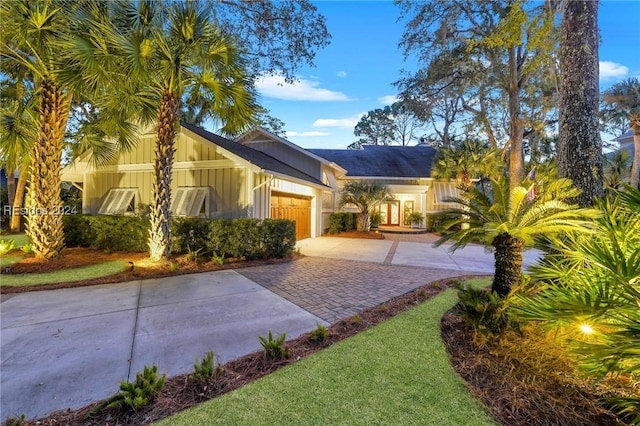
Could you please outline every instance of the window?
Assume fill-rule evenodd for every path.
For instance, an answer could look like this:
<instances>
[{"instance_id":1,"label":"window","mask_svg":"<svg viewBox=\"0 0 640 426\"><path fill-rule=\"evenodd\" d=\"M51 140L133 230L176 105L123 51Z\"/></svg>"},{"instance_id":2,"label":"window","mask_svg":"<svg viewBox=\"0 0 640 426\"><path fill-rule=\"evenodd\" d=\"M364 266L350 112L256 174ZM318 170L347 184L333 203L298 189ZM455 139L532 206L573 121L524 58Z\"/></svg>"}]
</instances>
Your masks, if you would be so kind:
<instances>
[{"instance_id":1,"label":"window","mask_svg":"<svg viewBox=\"0 0 640 426\"><path fill-rule=\"evenodd\" d=\"M97 214L112 215L122 215L128 213L134 213L137 199L137 188L112 188L108 193Z\"/></svg>"},{"instance_id":2,"label":"window","mask_svg":"<svg viewBox=\"0 0 640 426\"><path fill-rule=\"evenodd\" d=\"M207 217L208 215L209 187L179 187L174 195L171 206L171 212L176 216L199 217Z\"/></svg>"}]
</instances>

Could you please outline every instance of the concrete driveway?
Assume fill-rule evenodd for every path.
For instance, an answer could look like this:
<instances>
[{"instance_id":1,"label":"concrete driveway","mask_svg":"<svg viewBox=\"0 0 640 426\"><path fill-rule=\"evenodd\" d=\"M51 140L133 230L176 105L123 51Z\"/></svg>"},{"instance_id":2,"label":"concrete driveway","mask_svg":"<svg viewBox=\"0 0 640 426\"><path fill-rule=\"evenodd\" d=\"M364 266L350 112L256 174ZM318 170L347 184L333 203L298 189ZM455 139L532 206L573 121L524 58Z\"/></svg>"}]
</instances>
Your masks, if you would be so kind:
<instances>
[{"instance_id":1,"label":"concrete driveway","mask_svg":"<svg viewBox=\"0 0 640 426\"><path fill-rule=\"evenodd\" d=\"M1 419L26 414L27 418L44 415L58 409L82 407L93 401L105 398L117 392L119 383L123 379L134 380L136 373L146 365L157 364L161 372L174 375L191 371L196 357L202 357L207 351L214 350L220 363L260 349L258 336L267 334L269 330L293 338L326 322L234 271L220 271L137 282L27 293L10 296L4 295L1 305Z\"/></svg>"},{"instance_id":2,"label":"concrete driveway","mask_svg":"<svg viewBox=\"0 0 640 426\"><path fill-rule=\"evenodd\" d=\"M294 262L152 280L2 296L0 348L1 352L0 419L23 414L30 418L43 416L58 409L78 408L116 393L121 379L132 380L145 365L157 365L162 373L174 375L191 371L195 359L214 349L220 363L260 349L258 337L272 331L292 338L316 328L316 323L327 324L388 300L434 280L462 275L492 273L494 257L479 246L471 246L451 254L446 247L436 248L431 247L432 235L419 236L390 236L384 240L371 240L324 237L299 241L298 246L307 257ZM531 264L538 255L530 251L525 257L525 264Z\"/></svg>"}]
</instances>

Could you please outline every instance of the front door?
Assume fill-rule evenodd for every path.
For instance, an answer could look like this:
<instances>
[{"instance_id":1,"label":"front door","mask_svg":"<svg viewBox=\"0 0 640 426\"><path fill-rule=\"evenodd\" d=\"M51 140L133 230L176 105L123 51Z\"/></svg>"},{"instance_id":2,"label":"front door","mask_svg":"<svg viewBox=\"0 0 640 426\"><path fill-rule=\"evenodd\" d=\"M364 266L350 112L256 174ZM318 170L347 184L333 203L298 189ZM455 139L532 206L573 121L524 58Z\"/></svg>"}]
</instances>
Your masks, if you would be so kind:
<instances>
[{"instance_id":1,"label":"front door","mask_svg":"<svg viewBox=\"0 0 640 426\"><path fill-rule=\"evenodd\" d=\"M400 201L393 201L388 203L380 205L379 209L381 218L381 225L386 226L400 225Z\"/></svg>"}]
</instances>

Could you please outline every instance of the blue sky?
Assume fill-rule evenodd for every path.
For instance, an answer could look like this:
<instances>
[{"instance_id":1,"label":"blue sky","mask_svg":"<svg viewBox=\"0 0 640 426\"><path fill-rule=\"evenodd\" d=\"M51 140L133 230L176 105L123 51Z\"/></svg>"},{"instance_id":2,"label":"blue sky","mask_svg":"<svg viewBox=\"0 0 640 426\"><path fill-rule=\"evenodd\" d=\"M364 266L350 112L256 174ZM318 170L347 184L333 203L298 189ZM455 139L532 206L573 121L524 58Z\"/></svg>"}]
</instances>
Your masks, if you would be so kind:
<instances>
[{"instance_id":1,"label":"blue sky","mask_svg":"<svg viewBox=\"0 0 640 426\"><path fill-rule=\"evenodd\" d=\"M399 79L401 69L416 70L416 64L410 57L406 62L397 46L403 31L403 24L397 21L400 10L390 1L322 1L314 3L327 20L327 27L332 36L331 44L316 54L316 67L305 67L298 72L299 81L292 85L280 85L281 79L277 77L268 77L258 82L261 103L270 110L272 115L284 121L288 139L304 148L343 148L356 140L352 130L361 116L372 109L380 108L391 102L396 93L393 82ZM634 0L624 1L600 0L599 23L602 40L600 50L601 72L600 84L602 91L617 81L630 77L640 77L640 1Z\"/></svg>"}]
</instances>

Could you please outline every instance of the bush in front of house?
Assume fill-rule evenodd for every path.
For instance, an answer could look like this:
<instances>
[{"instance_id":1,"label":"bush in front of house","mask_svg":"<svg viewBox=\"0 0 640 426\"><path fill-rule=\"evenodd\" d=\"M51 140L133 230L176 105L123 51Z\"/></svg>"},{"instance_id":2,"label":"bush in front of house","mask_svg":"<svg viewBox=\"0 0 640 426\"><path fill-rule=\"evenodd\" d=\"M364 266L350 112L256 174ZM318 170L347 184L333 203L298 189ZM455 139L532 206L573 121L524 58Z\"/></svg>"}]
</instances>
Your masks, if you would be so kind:
<instances>
[{"instance_id":1,"label":"bush in front of house","mask_svg":"<svg viewBox=\"0 0 640 426\"><path fill-rule=\"evenodd\" d=\"M108 251L123 251L142 252L148 250L147 244L149 225L148 219L132 216L85 215L80 214L63 216L63 223L66 247L90 247Z\"/></svg>"},{"instance_id":2,"label":"bush in front of house","mask_svg":"<svg viewBox=\"0 0 640 426\"><path fill-rule=\"evenodd\" d=\"M295 222L284 219L233 219L176 218L172 222L172 251L177 254L190 253L212 254L216 256L252 259L281 258L290 254L295 246ZM81 215L63 216L66 246L71 247L90 247L110 251L132 251L143 252L148 250L149 219L133 216Z\"/></svg>"},{"instance_id":3,"label":"bush in front of house","mask_svg":"<svg viewBox=\"0 0 640 426\"><path fill-rule=\"evenodd\" d=\"M342 212L338 213L334 213L330 214L329 219L329 233L333 234L341 232L355 230L357 226L357 213Z\"/></svg>"}]
</instances>

